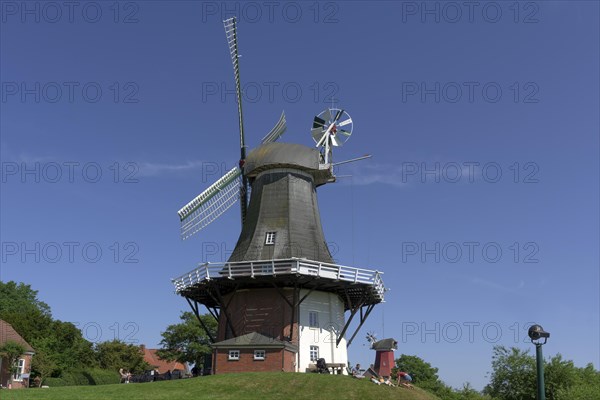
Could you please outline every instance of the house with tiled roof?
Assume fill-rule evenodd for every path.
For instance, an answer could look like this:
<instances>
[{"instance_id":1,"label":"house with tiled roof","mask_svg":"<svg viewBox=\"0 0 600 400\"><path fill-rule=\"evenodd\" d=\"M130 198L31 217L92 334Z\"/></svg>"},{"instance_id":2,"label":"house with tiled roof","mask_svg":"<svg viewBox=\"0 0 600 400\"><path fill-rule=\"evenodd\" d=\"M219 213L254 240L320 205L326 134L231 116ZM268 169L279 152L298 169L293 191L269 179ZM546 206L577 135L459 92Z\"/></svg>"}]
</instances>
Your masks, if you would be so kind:
<instances>
[{"instance_id":1,"label":"house with tiled roof","mask_svg":"<svg viewBox=\"0 0 600 400\"><path fill-rule=\"evenodd\" d=\"M188 369L186 365L176 361L167 361L159 358L157 354L158 349L149 349L142 345L141 349L143 353L144 360L156 371L160 374L163 374L167 372L172 372L176 370L182 371L184 374L188 374Z\"/></svg>"},{"instance_id":2,"label":"house with tiled roof","mask_svg":"<svg viewBox=\"0 0 600 400\"><path fill-rule=\"evenodd\" d=\"M225 340L212 344L213 352L213 373L231 373L253 371L278 371L293 372L295 369L296 354L298 353L298 347L290 342L276 339L256 332L248 333L248 334Z\"/></svg>"},{"instance_id":3,"label":"house with tiled roof","mask_svg":"<svg viewBox=\"0 0 600 400\"><path fill-rule=\"evenodd\" d=\"M27 386L29 381L28 377L31 370L31 363L34 352L34 348L22 338L10 324L0 319L0 346L1 346L10 341L18 343L25 348L25 352L17 361L17 372L14 374L12 382L12 388L22 388ZM8 387L10 380L10 366L6 358L0 358L0 384L3 387Z\"/></svg>"}]
</instances>

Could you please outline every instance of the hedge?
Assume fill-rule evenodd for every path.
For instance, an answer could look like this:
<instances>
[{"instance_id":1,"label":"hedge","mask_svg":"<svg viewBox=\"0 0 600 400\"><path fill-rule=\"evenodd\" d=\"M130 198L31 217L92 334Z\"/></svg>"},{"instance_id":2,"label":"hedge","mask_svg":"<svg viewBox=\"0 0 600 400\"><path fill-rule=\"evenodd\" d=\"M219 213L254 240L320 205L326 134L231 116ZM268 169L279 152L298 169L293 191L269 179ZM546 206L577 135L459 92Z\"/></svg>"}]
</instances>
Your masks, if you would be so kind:
<instances>
[{"instance_id":1,"label":"hedge","mask_svg":"<svg viewBox=\"0 0 600 400\"><path fill-rule=\"evenodd\" d=\"M46 378L42 384L52 387L71 386L99 385L112 384L116 384L120 383L120 377L117 371L98 369L90 369L92 370L80 371L75 371L65 372L58 378Z\"/></svg>"},{"instance_id":2,"label":"hedge","mask_svg":"<svg viewBox=\"0 0 600 400\"><path fill-rule=\"evenodd\" d=\"M90 384L95 385L116 384L120 384L120 376L118 372L110 370L98 369L93 369L83 372L89 378Z\"/></svg>"},{"instance_id":3,"label":"hedge","mask_svg":"<svg viewBox=\"0 0 600 400\"><path fill-rule=\"evenodd\" d=\"M50 387L57 387L68 386L65 381L61 378L60 378L48 377L50 378L45 378L42 385L46 385Z\"/></svg>"}]
</instances>

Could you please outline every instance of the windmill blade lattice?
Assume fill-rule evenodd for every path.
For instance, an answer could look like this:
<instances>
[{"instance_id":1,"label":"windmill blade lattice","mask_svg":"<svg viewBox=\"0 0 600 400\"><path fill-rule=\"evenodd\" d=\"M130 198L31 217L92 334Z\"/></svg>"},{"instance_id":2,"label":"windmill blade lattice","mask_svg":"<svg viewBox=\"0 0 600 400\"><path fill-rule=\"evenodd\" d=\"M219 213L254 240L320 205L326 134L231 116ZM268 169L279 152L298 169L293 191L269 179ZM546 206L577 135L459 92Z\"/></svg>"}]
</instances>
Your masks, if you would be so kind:
<instances>
[{"instance_id":1,"label":"windmill blade lattice","mask_svg":"<svg viewBox=\"0 0 600 400\"><path fill-rule=\"evenodd\" d=\"M230 53L234 74L236 90L236 96L238 107L238 115L240 132L242 148L244 146L243 139L243 117L241 101L242 96L239 66L239 59L237 38L236 21L235 17L223 21Z\"/></svg>"},{"instance_id":2,"label":"windmill blade lattice","mask_svg":"<svg viewBox=\"0 0 600 400\"><path fill-rule=\"evenodd\" d=\"M262 139L261 144L269 143L275 141L284 134L287 128L286 121L285 113L283 111L278 122L268 134Z\"/></svg>"},{"instance_id":3,"label":"windmill blade lattice","mask_svg":"<svg viewBox=\"0 0 600 400\"><path fill-rule=\"evenodd\" d=\"M198 232L207 226L237 202L240 197L242 186L241 172L240 168L235 167L182 208L178 212L181 223L180 233L182 239L186 239Z\"/></svg>"},{"instance_id":4,"label":"windmill blade lattice","mask_svg":"<svg viewBox=\"0 0 600 400\"><path fill-rule=\"evenodd\" d=\"M246 148L244 134L242 103L242 95L240 75L239 60L237 35L236 22L236 18L233 17L223 21L231 58L234 74L236 89L236 97L238 109L238 113L240 140L240 161L242 164L246 157ZM248 180L242 175L239 193L241 209L241 219L243 224L245 220L247 212L248 200L247 194L249 190Z\"/></svg>"}]
</instances>

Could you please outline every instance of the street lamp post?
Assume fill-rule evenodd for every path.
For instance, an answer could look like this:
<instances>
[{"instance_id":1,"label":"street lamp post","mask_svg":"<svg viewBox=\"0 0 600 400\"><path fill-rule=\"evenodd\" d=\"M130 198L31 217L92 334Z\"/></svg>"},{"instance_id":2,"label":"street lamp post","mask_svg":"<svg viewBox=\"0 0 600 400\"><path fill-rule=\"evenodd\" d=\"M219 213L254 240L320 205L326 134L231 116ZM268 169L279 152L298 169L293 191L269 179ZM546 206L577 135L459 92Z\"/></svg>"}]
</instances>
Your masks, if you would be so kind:
<instances>
[{"instance_id":1,"label":"street lamp post","mask_svg":"<svg viewBox=\"0 0 600 400\"><path fill-rule=\"evenodd\" d=\"M543 328L539 325L533 325L528 329L528 334L532 342L536 347L537 380L537 400L546 400L545 395L544 370L543 359L542 346L546 344L547 340L550 336L550 333L543 330ZM541 341L543 338L543 342Z\"/></svg>"}]
</instances>

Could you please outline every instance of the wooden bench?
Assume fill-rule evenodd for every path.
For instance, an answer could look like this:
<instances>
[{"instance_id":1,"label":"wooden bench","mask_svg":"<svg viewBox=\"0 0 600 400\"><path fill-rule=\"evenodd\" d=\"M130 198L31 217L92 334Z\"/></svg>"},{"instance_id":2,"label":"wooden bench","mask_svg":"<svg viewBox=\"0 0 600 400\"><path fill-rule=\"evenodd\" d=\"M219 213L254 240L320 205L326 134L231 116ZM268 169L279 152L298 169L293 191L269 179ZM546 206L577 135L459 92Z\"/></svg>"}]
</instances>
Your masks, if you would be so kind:
<instances>
[{"instance_id":1,"label":"wooden bench","mask_svg":"<svg viewBox=\"0 0 600 400\"><path fill-rule=\"evenodd\" d=\"M331 370L332 374L343 374L343 371L346 366L346 364L342 363L326 363L326 368Z\"/></svg>"}]
</instances>

